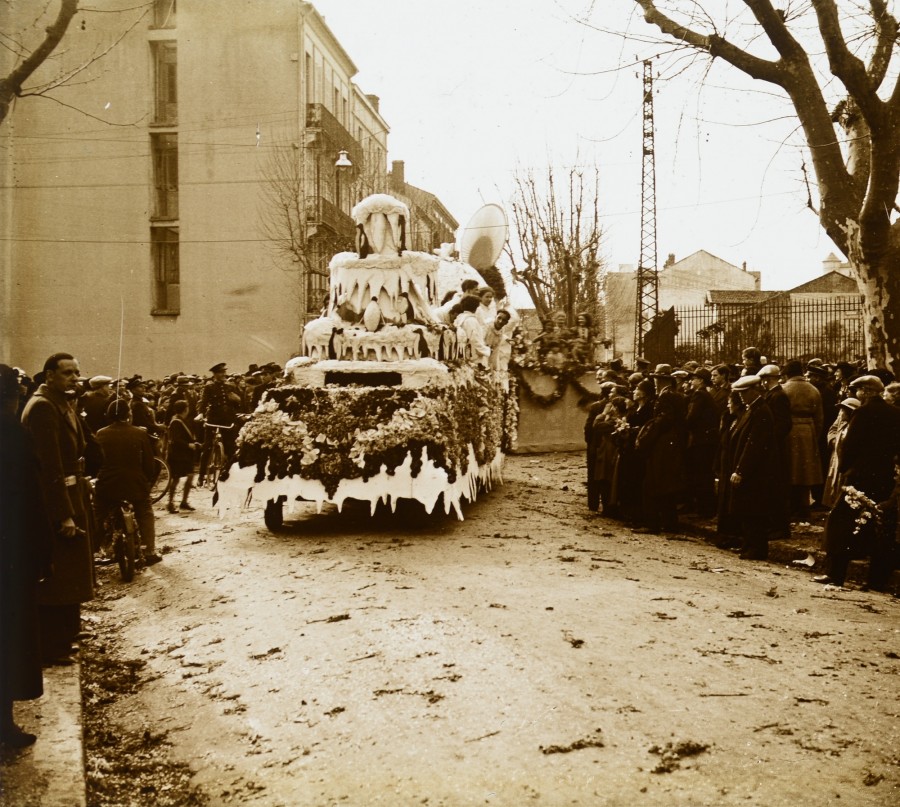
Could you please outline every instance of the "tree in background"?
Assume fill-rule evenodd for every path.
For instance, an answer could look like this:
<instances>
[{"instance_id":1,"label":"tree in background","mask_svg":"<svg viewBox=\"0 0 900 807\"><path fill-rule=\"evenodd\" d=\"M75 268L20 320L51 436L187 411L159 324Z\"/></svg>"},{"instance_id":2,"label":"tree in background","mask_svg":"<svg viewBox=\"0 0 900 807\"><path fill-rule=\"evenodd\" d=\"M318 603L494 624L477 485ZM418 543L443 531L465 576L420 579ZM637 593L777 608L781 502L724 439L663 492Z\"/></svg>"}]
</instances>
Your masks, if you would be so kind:
<instances>
[{"instance_id":1,"label":"tree in background","mask_svg":"<svg viewBox=\"0 0 900 807\"><path fill-rule=\"evenodd\" d=\"M14 35L9 30L0 32L0 41L11 57L12 68L5 77L0 77L0 126L7 119L16 98L43 98L69 106L50 92L71 83L89 81L89 68L109 52L144 19L154 11L158 14L166 7L164 3L155 5L151 3L111 10L116 13L137 12L136 17L113 39L73 68L62 70L27 87L25 85L37 70L47 62L65 36L75 15L79 13L78 0L60 0L57 14L52 23L46 24L39 41L35 33L48 15L53 4L47 2L34 18L30 26ZM76 109L81 113L106 123L110 123L84 110ZM28 7L28 14L34 15L40 4L34 3L35 11ZM84 13L97 12L97 8L85 8ZM6 24L13 11L8 10ZM86 24L84 18L81 24L83 30ZM170 6L174 4L174 0L169 0ZM131 123L114 125L131 125L136 122Z\"/></svg>"},{"instance_id":2,"label":"tree in background","mask_svg":"<svg viewBox=\"0 0 900 807\"><path fill-rule=\"evenodd\" d=\"M685 3L674 0L635 0L647 21L672 40L711 60L721 59L752 78L775 86L789 98L806 142L817 185L817 202L810 191L809 206L818 216L823 229L852 265L863 297L868 360L871 367L889 367L900 377L900 220L896 217L900 164L900 77L897 70L898 19L889 12L887 0L811 0L802 3L786 0L782 9L775 8L770 0L743 0L744 10L735 4L719 14L706 10L702 2Z\"/></svg>"},{"instance_id":3,"label":"tree in background","mask_svg":"<svg viewBox=\"0 0 900 807\"><path fill-rule=\"evenodd\" d=\"M549 166L545 175L538 177L531 170L514 176L514 195L511 205L515 238L506 247L514 280L524 284L534 302L538 316L544 321L554 311L564 311L568 326L574 325L578 313L590 314L597 333L602 319L601 290L604 262L600 254L602 238L598 201L599 173L597 169L570 168L561 188L554 169Z\"/></svg>"}]
</instances>

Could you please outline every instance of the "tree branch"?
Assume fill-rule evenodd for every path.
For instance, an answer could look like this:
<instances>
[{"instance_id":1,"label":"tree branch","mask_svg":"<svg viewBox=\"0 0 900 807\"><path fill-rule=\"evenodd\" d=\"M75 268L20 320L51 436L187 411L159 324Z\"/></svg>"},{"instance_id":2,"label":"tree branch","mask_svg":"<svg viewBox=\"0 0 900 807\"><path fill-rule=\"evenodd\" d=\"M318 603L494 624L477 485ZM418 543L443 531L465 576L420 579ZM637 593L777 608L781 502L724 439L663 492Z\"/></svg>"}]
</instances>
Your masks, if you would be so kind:
<instances>
[{"instance_id":1,"label":"tree branch","mask_svg":"<svg viewBox=\"0 0 900 807\"><path fill-rule=\"evenodd\" d=\"M14 97L20 93L22 85L48 57L58 45L67 30L72 19L78 10L78 0L62 0L56 21L46 29L45 40L4 79L0 80L0 125L8 115L10 105Z\"/></svg>"},{"instance_id":2,"label":"tree branch","mask_svg":"<svg viewBox=\"0 0 900 807\"><path fill-rule=\"evenodd\" d=\"M855 101L860 111L873 131L882 127L884 116L884 103L878 98L863 61L850 52L845 42L834 0L810 0L818 20L818 25L828 59L831 71L844 85Z\"/></svg>"},{"instance_id":3,"label":"tree branch","mask_svg":"<svg viewBox=\"0 0 900 807\"><path fill-rule=\"evenodd\" d=\"M887 70L893 55L894 47L898 37L898 22L896 18L889 14L885 0L870 0L871 11L875 24L876 38L876 45L871 56L867 71L874 90L878 89L886 76Z\"/></svg>"},{"instance_id":4,"label":"tree branch","mask_svg":"<svg viewBox=\"0 0 900 807\"><path fill-rule=\"evenodd\" d=\"M644 17L647 22L659 28L662 32L695 48L709 52L713 58L720 57L753 78L784 86L784 70L780 64L754 56L725 39L715 34L702 34L676 22L659 10L655 4L655 0L634 0L644 10Z\"/></svg>"}]
</instances>

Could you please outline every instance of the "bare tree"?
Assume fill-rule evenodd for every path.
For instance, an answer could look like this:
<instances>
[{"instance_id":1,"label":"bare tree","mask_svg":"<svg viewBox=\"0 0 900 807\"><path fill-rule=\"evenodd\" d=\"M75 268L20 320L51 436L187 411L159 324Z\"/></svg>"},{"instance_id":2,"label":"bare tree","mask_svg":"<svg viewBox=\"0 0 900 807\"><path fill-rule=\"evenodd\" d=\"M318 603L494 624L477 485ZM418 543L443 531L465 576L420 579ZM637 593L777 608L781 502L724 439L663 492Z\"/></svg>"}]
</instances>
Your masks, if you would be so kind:
<instances>
[{"instance_id":1,"label":"bare tree","mask_svg":"<svg viewBox=\"0 0 900 807\"><path fill-rule=\"evenodd\" d=\"M6 118L14 99L22 94L23 85L56 49L66 32L72 19L78 10L78 0L61 0L59 11L55 22L46 28L43 40L34 48L30 50L22 43L16 43L14 52L17 58L16 64L10 73L0 80L0 125Z\"/></svg>"},{"instance_id":2,"label":"bare tree","mask_svg":"<svg viewBox=\"0 0 900 807\"><path fill-rule=\"evenodd\" d=\"M348 233L336 233L322 226L319 206L323 203L316 193L314 157L298 143L282 140L272 146L262 168L260 226L263 236L268 239L275 253L277 265L291 277L290 291L294 296L302 316L319 309L321 299L310 299L310 290L326 288L329 275L328 264L331 254L352 249L352 235Z\"/></svg>"},{"instance_id":3,"label":"bare tree","mask_svg":"<svg viewBox=\"0 0 900 807\"><path fill-rule=\"evenodd\" d=\"M750 15L727 17L724 11L718 20L698 2L688 4L658 0L635 0L647 21L672 40L712 60L721 59L752 78L778 87L790 100L807 145L817 185L818 202L809 201L825 232L851 263L863 296L867 349L870 366L889 367L900 376L900 219L896 219L900 163L900 77L890 64L898 53L898 19L888 9L888 0L830 0L786 1L784 9L776 9L770 0L742 0ZM778 58L767 58L772 47Z\"/></svg>"},{"instance_id":4,"label":"bare tree","mask_svg":"<svg viewBox=\"0 0 900 807\"><path fill-rule=\"evenodd\" d=\"M517 250L508 242L505 250L510 260L513 279L525 285L542 320L553 310L565 311L570 326L578 313L590 313L596 328L600 321L602 277L604 266L600 251L602 237L598 203L599 173L596 167L587 172L580 168L570 168L565 180L566 186L558 191L556 175L552 167L548 167L546 175L539 180L532 171L517 174L514 179L515 189L511 207Z\"/></svg>"}]
</instances>

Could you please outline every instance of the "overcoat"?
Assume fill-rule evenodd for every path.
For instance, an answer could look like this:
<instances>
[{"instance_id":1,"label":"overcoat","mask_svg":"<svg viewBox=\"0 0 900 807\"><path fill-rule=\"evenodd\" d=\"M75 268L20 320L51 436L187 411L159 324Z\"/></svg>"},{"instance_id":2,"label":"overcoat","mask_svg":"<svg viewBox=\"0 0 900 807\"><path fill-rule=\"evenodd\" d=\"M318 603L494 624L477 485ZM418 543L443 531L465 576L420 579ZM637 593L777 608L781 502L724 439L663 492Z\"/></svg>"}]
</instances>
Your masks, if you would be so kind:
<instances>
[{"instance_id":1,"label":"overcoat","mask_svg":"<svg viewBox=\"0 0 900 807\"><path fill-rule=\"evenodd\" d=\"M44 504L37 457L30 436L13 413L2 412L0 416L0 575L0 701L35 699L43 693L37 591L40 578L48 573L53 534Z\"/></svg>"},{"instance_id":2,"label":"overcoat","mask_svg":"<svg viewBox=\"0 0 900 807\"><path fill-rule=\"evenodd\" d=\"M46 385L41 385L27 403L22 416L22 423L31 435L39 463L41 487L48 516L54 531L51 554L52 572L39 586L39 602L45 605L72 605L91 600L94 595L93 552L91 542L91 521L89 517L89 484L83 475L84 457L86 442L81 423L75 412L74 403ZM74 537L59 535L59 526L70 517L82 532Z\"/></svg>"},{"instance_id":3,"label":"overcoat","mask_svg":"<svg viewBox=\"0 0 900 807\"><path fill-rule=\"evenodd\" d=\"M737 516L754 516L766 511L773 500L773 486L775 482L779 455L772 413L764 398L760 397L750 404L738 419L731 437L732 472L741 475L740 485L731 485L730 512Z\"/></svg>"},{"instance_id":4,"label":"overcoat","mask_svg":"<svg viewBox=\"0 0 900 807\"><path fill-rule=\"evenodd\" d=\"M891 495L894 485L894 465L900 455L900 410L876 396L857 409L846 432L840 451L839 471L844 475L845 484L859 489L878 502L885 500Z\"/></svg>"},{"instance_id":5,"label":"overcoat","mask_svg":"<svg viewBox=\"0 0 900 807\"><path fill-rule=\"evenodd\" d=\"M95 492L98 497L110 503L115 503L124 500L134 503L148 499L151 485L156 475L156 466L153 445L147 431L124 422L115 422L96 433L103 453L103 462L96 481Z\"/></svg>"},{"instance_id":6,"label":"overcoat","mask_svg":"<svg viewBox=\"0 0 900 807\"><path fill-rule=\"evenodd\" d=\"M682 492L685 488L684 458L686 445L686 417L687 405L683 395L666 388L656 396L652 418L642 427L636 438L636 447L639 453L646 458L644 481L644 497L660 496Z\"/></svg>"},{"instance_id":7,"label":"overcoat","mask_svg":"<svg viewBox=\"0 0 900 807\"><path fill-rule=\"evenodd\" d=\"M787 379L782 387L791 407L792 427L788 436L788 448L790 460L790 484L796 486L812 486L822 484L824 478L820 450L820 437L823 427L823 412L821 395L814 385L800 375Z\"/></svg>"}]
</instances>

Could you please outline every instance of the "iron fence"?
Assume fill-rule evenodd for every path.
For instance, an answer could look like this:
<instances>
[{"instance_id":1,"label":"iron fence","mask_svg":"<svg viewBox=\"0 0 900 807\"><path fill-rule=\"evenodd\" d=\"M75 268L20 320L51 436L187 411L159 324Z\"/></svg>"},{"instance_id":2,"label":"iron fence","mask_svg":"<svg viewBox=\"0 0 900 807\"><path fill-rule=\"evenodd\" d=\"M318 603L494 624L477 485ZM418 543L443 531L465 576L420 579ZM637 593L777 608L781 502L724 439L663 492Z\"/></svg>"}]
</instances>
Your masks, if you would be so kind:
<instances>
[{"instance_id":1,"label":"iron fence","mask_svg":"<svg viewBox=\"0 0 900 807\"><path fill-rule=\"evenodd\" d=\"M716 363L739 361L742 348L755 345L771 361L781 362L791 358L806 360L817 356L828 361L855 361L865 357L862 298L858 295L845 295L814 299L793 299L788 295L779 295L757 305L713 305L695 308L674 308L675 328L672 360L679 364L691 359Z\"/></svg>"}]
</instances>

